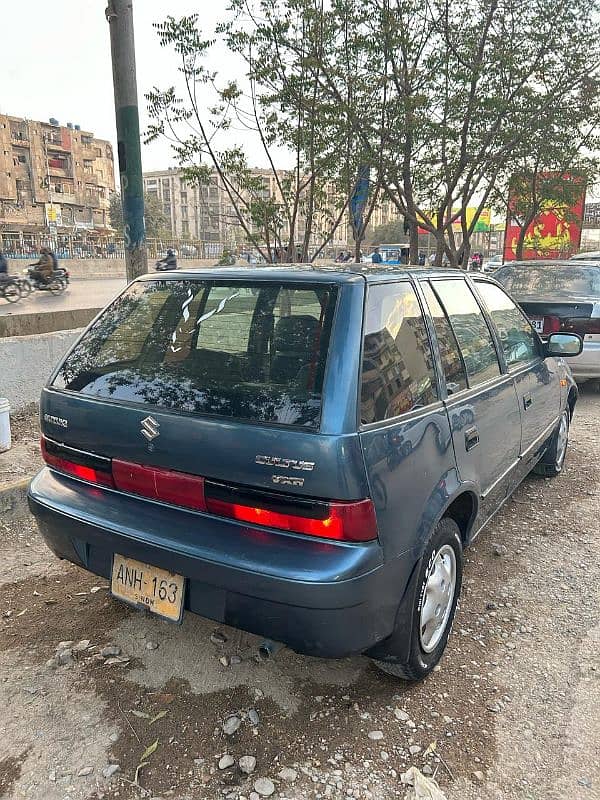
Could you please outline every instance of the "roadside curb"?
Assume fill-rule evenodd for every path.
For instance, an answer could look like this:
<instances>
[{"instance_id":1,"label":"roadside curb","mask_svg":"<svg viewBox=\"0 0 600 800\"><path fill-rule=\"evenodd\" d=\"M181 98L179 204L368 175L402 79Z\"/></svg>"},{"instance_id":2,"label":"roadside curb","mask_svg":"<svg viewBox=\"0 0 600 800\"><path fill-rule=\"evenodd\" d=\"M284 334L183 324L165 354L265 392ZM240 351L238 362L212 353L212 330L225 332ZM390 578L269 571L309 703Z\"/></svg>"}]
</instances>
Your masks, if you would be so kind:
<instances>
[{"instance_id":1,"label":"roadside curb","mask_svg":"<svg viewBox=\"0 0 600 800\"><path fill-rule=\"evenodd\" d=\"M28 513L27 494L27 489L32 476L8 484L0 488L0 515L7 514L14 517L19 516L23 516Z\"/></svg>"}]
</instances>

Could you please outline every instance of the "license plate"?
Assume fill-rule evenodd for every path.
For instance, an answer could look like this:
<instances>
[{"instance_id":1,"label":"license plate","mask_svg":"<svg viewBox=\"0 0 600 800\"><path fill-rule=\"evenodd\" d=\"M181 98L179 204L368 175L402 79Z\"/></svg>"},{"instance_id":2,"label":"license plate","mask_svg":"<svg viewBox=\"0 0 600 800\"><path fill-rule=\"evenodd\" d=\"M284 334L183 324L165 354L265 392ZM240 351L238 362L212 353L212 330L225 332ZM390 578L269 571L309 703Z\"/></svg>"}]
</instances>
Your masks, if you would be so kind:
<instances>
[{"instance_id":1,"label":"license plate","mask_svg":"<svg viewBox=\"0 0 600 800\"><path fill-rule=\"evenodd\" d=\"M139 607L143 607L155 614L172 621L178 622L182 619L185 578L157 567L115 554L113 560L111 587L111 594L121 600Z\"/></svg>"},{"instance_id":2,"label":"license plate","mask_svg":"<svg viewBox=\"0 0 600 800\"><path fill-rule=\"evenodd\" d=\"M544 325L544 317L530 317L530 321L535 330L539 333L543 333Z\"/></svg>"}]
</instances>

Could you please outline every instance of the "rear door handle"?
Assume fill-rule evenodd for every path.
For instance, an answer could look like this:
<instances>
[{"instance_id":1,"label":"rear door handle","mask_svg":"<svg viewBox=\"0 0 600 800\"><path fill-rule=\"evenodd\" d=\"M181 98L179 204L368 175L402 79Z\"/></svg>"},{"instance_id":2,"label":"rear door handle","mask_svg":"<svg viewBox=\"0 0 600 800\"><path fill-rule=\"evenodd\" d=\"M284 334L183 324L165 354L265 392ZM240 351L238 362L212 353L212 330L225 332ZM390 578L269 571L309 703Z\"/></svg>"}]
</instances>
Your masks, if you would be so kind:
<instances>
[{"instance_id":1,"label":"rear door handle","mask_svg":"<svg viewBox=\"0 0 600 800\"><path fill-rule=\"evenodd\" d=\"M532 400L531 394L528 394L523 396L523 405L525 410L526 410L531 407L533 401Z\"/></svg>"},{"instance_id":2,"label":"rear door handle","mask_svg":"<svg viewBox=\"0 0 600 800\"><path fill-rule=\"evenodd\" d=\"M478 429L474 426L465 431L465 446L467 451L472 449L479 444L479 436Z\"/></svg>"}]
</instances>

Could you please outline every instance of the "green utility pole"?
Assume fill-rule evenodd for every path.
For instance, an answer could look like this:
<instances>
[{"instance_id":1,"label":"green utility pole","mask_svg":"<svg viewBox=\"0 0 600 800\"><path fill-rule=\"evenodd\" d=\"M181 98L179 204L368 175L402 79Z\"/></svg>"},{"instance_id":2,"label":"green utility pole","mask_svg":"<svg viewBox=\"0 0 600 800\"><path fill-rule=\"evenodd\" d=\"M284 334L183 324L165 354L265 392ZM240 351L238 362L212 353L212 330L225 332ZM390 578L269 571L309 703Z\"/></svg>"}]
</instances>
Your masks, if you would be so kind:
<instances>
[{"instance_id":1,"label":"green utility pole","mask_svg":"<svg viewBox=\"0 0 600 800\"><path fill-rule=\"evenodd\" d=\"M132 0L108 0L106 15L110 29L117 136L122 208L123 213L127 281L147 272L147 258L145 234L143 187L136 74Z\"/></svg>"}]
</instances>

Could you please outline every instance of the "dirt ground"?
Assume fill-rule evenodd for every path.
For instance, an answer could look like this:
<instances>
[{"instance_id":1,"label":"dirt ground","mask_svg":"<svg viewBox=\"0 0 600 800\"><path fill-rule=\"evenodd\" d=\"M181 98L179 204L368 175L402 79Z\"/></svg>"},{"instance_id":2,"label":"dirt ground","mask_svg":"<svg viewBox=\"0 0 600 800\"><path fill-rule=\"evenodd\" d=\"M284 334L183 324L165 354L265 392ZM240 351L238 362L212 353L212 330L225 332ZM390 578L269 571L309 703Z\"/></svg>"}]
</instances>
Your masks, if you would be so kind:
<instances>
[{"instance_id":1,"label":"dirt ground","mask_svg":"<svg viewBox=\"0 0 600 800\"><path fill-rule=\"evenodd\" d=\"M291 800L358 798L369 800L406 797L399 775L412 765L435 777L448 800L598 800L600 796L600 607L598 518L600 514L600 395L584 393L576 409L566 470L557 480L530 476L467 552L462 600L446 654L438 670L417 686L382 675L365 657L323 662L284 650L267 663L256 660L258 639L189 615L180 628L123 606L109 597L106 582L55 559L43 546L31 520L0 519L0 797L10 800L88 800L146 798L253 800L266 795Z\"/></svg>"}]
</instances>

